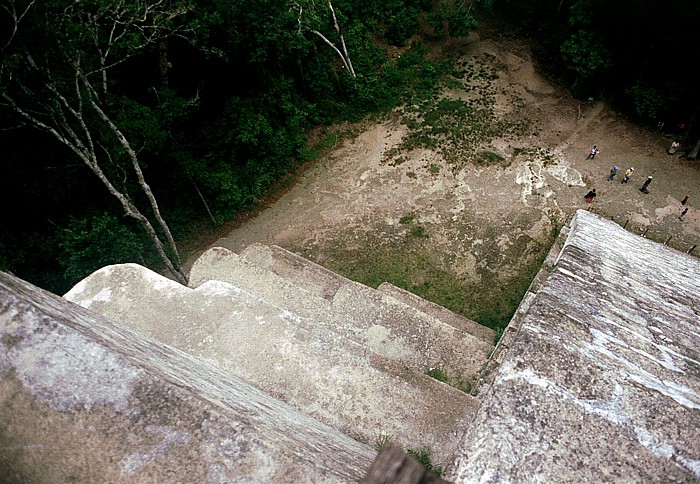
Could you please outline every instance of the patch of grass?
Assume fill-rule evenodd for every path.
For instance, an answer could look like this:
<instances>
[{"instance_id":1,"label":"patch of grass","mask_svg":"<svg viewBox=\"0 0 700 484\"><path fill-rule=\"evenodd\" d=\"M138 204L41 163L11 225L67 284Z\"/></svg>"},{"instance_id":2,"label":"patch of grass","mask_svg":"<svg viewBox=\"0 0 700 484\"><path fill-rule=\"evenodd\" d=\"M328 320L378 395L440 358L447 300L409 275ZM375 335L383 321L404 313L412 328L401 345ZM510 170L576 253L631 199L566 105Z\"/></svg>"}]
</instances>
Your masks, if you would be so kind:
<instances>
[{"instance_id":1,"label":"patch of grass","mask_svg":"<svg viewBox=\"0 0 700 484\"><path fill-rule=\"evenodd\" d=\"M411 227L410 234L412 237L421 238L428 238L429 236L428 232L427 232L423 226L416 226L412 228Z\"/></svg>"},{"instance_id":2,"label":"patch of grass","mask_svg":"<svg viewBox=\"0 0 700 484\"><path fill-rule=\"evenodd\" d=\"M391 166L398 166L404 163L406 160L403 156L399 156L395 158L388 164Z\"/></svg>"},{"instance_id":3,"label":"patch of grass","mask_svg":"<svg viewBox=\"0 0 700 484\"><path fill-rule=\"evenodd\" d=\"M424 447L417 449L407 449L407 453L418 460L427 470L432 472L439 476L443 474L444 470L441 465L436 465L432 463L432 450L428 447Z\"/></svg>"},{"instance_id":4,"label":"patch of grass","mask_svg":"<svg viewBox=\"0 0 700 484\"><path fill-rule=\"evenodd\" d=\"M438 367L439 368L432 368L425 374L436 380L444 383L447 382L447 375L442 369Z\"/></svg>"},{"instance_id":5,"label":"patch of grass","mask_svg":"<svg viewBox=\"0 0 700 484\"><path fill-rule=\"evenodd\" d=\"M415 218L415 214L408 214L403 216L399 219L399 223L403 225L405 225L411 223Z\"/></svg>"},{"instance_id":6,"label":"patch of grass","mask_svg":"<svg viewBox=\"0 0 700 484\"><path fill-rule=\"evenodd\" d=\"M375 440L375 450L380 451L384 449L388 445L392 442L394 437L393 434L389 434L382 432Z\"/></svg>"},{"instance_id":7,"label":"patch of grass","mask_svg":"<svg viewBox=\"0 0 700 484\"><path fill-rule=\"evenodd\" d=\"M497 345L500 340L502 337L505 331L505 327L497 327L496 329L495 327L494 341L494 345Z\"/></svg>"},{"instance_id":8,"label":"patch of grass","mask_svg":"<svg viewBox=\"0 0 700 484\"><path fill-rule=\"evenodd\" d=\"M415 172L409 171L411 172L407 172L407 174L406 174L408 178L415 179L417 178L417 174Z\"/></svg>"},{"instance_id":9,"label":"patch of grass","mask_svg":"<svg viewBox=\"0 0 700 484\"><path fill-rule=\"evenodd\" d=\"M304 161L313 161L328 153L346 139L357 136L359 131L357 129L337 130L330 131L324 128L319 138L304 149L302 157Z\"/></svg>"},{"instance_id":10,"label":"patch of grass","mask_svg":"<svg viewBox=\"0 0 700 484\"><path fill-rule=\"evenodd\" d=\"M440 166L435 164L431 164L428 168L429 173L433 175L437 175L440 171Z\"/></svg>"},{"instance_id":11,"label":"patch of grass","mask_svg":"<svg viewBox=\"0 0 700 484\"><path fill-rule=\"evenodd\" d=\"M477 378L476 376L469 380L459 379L453 386L459 390L467 394L470 394L476 382Z\"/></svg>"},{"instance_id":12,"label":"patch of grass","mask_svg":"<svg viewBox=\"0 0 700 484\"><path fill-rule=\"evenodd\" d=\"M290 249L350 279L375 288L386 281L495 330L506 327L533 279L539 270L556 236L555 226L549 240L537 242L523 235L505 253L497 248L479 255L483 263L477 269L478 277L467 279L455 271L454 259L445 255L443 247L431 243L427 230L421 225L408 225L410 214L406 214L397 225L370 228L360 234L355 228L351 233L339 232L314 249L294 248ZM499 233L486 231L480 237L489 240L497 240ZM491 267L506 267L515 268L507 276ZM410 227L410 236L401 235L405 226ZM347 240L355 240L356 244L350 249ZM522 222L514 220L514 225L519 227ZM317 254L322 254L322 260L318 259Z\"/></svg>"},{"instance_id":13,"label":"patch of grass","mask_svg":"<svg viewBox=\"0 0 700 484\"><path fill-rule=\"evenodd\" d=\"M475 161L479 165L487 165L498 164L504 161L504 157L497 153L490 151L480 151L477 155Z\"/></svg>"},{"instance_id":14,"label":"patch of grass","mask_svg":"<svg viewBox=\"0 0 700 484\"><path fill-rule=\"evenodd\" d=\"M506 119L497 118L494 108L497 93L491 82L497 78L494 68L481 61L475 59L461 63L458 70L454 66L450 77L446 71L438 84L434 85L431 95L411 98L401 113L401 122L410 130L399 146L385 156L385 161L399 152L409 152L416 149L424 148L436 151L456 170L468 161L476 163L494 163L496 158L479 153L480 147L499 137L517 138L533 133L533 129L527 117L515 114ZM441 94L447 91L459 91L459 97ZM521 110L525 107L514 100L515 105Z\"/></svg>"}]
</instances>

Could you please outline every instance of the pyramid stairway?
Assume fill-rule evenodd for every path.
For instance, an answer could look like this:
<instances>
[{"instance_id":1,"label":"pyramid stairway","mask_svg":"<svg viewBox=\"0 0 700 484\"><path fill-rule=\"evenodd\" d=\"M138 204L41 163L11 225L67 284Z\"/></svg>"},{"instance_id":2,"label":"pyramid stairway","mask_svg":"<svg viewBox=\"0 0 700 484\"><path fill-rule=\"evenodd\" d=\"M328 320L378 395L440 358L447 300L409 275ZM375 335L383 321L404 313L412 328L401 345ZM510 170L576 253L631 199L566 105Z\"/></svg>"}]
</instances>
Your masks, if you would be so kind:
<instances>
[{"instance_id":1,"label":"pyramid stairway","mask_svg":"<svg viewBox=\"0 0 700 484\"><path fill-rule=\"evenodd\" d=\"M426 376L426 369L439 365L457 382L473 371L467 354L479 352L489 332L470 331L471 323L387 284L374 290L346 280L277 247L252 246L240 255L216 248L203 255L191 272L193 287L185 287L137 265L108 266L80 282L63 299L0 271L0 482L403 482L398 476L411 474L411 482L431 482L422 468L414 474L403 451L390 446L378 455L374 446L385 435L404 448L432 447L434 463L445 465L445 478L452 483L497 481L656 482L696 482L700 478L697 430L700 426L700 390L697 355L700 266L697 259L625 231L622 227L584 211L578 211L553 247L500 342L480 372L472 396ZM445 338L451 331L457 344Z\"/></svg>"},{"instance_id":2,"label":"pyramid stairway","mask_svg":"<svg viewBox=\"0 0 700 484\"><path fill-rule=\"evenodd\" d=\"M405 448L431 448L434 462L449 462L477 407L479 400L456 388L473 381L493 348L493 332L468 320L386 283L376 290L344 278L277 246L251 245L239 255L218 247L205 252L192 266L189 289L139 266L128 264L106 267L87 277L64 297L123 325L200 358L344 434L370 446L387 437ZM445 384L425 374L438 367L448 378Z\"/></svg>"}]
</instances>

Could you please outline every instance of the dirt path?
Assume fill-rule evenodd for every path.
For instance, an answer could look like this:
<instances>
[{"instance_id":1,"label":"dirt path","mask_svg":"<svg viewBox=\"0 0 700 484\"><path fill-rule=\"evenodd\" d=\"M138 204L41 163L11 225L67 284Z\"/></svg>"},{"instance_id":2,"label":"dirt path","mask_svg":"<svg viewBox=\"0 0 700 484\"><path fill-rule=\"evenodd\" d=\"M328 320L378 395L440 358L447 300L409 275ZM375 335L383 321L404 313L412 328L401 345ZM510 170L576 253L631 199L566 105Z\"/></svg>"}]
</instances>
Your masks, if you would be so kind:
<instances>
[{"instance_id":1,"label":"dirt path","mask_svg":"<svg viewBox=\"0 0 700 484\"><path fill-rule=\"evenodd\" d=\"M498 72L496 110L503 115L512 114L515 105L538 127L538 134L519 139L493 140L487 148L507 158L509 166L484 168L469 164L454 172L438 154L423 149L409 153L403 163L394 167L381 161L385 152L398 144L408 129L394 118L372 126L309 169L288 193L256 217L212 244L238 252L254 241L280 245L351 277L363 279L368 267L375 269L378 283L383 277L430 298L431 291L440 292L432 300L453 302L454 308L476 319L488 319L484 306L500 304L522 290L523 279L547 250L554 223L560 223L577 209L590 209L648 237L685 251L700 241L700 215L695 208L700 202L700 166L665 153L671 138L633 126L602 102L578 102L537 74L528 48L521 42L475 37L458 47L462 60L480 59ZM690 194L689 213L683 222L678 219L682 197ZM637 168L634 176L626 186L619 181L628 166ZM591 207L582 197L591 188L597 188L598 197ZM648 175L654 176L648 194L640 193L639 188ZM585 160L593 144L599 146L600 154L593 160ZM613 164L621 169L615 181L606 181ZM466 289L454 292L455 285Z\"/></svg>"}]
</instances>

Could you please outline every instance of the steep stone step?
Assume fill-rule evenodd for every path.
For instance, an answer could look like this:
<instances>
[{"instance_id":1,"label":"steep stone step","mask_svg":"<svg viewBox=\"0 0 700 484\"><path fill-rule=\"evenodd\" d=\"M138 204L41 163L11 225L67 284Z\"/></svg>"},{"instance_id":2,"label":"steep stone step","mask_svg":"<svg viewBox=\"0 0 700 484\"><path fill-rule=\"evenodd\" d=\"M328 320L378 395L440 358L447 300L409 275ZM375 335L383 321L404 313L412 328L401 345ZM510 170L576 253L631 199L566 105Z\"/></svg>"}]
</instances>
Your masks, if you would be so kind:
<instances>
[{"instance_id":1,"label":"steep stone step","mask_svg":"<svg viewBox=\"0 0 700 484\"><path fill-rule=\"evenodd\" d=\"M241 252L240 257L248 262L281 276L312 293L331 300L339 288L351 281L350 280L324 267L276 245L267 245L255 243L248 246Z\"/></svg>"},{"instance_id":2,"label":"steep stone step","mask_svg":"<svg viewBox=\"0 0 700 484\"><path fill-rule=\"evenodd\" d=\"M272 482L286 483L313 482L359 482L377 453L369 446L360 443L200 359L114 323L97 314L0 271L0 447L0 482ZM96 292L104 299L122 290L106 286ZM124 301L127 312L130 301Z\"/></svg>"},{"instance_id":3,"label":"steep stone step","mask_svg":"<svg viewBox=\"0 0 700 484\"><path fill-rule=\"evenodd\" d=\"M369 335L364 343L371 348L393 357L423 371L439 369L450 384L460 388L470 387L493 348L493 342L488 343L443 322L393 297L358 283L350 282L339 289L333 300L334 309L353 316L354 328L358 336ZM398 354L405 348L411 348L411 353ZM395 349L397 340L402 345Z\"/></svg>"},{"instance_id":4,"label":"steep stone step","mask_svg":"<svg viewBox=\"0 0 700 484\"><path fill-rule=\"evenodd\" d=\"M241 258L257 266L268 270L287 279L309 291L330 300L341 287L352 281L292 252L278 246L255 243L245 248L240 254ZM404 303L430 315L443 322L479 338L488 343L493 343L495 332L491 329L450 311L443 307L422 298L416 295L385 282L376 289L385 293Z\"/></svg>"},{"instance_id":5,"label":"steep stone step","mask_svg":"<svg viewBox=\"0 0 700 484\"><path fill-rule=\"evenodd\" d=\"M303 412L360 441L371 445L383 435L392 435L397 443L405 447L431 446L437 459L448 460L478 403L474 398L387 358L377 355L348 338L308 319L266 303L241 289L220 281L209 281L194 289L183 287L138 265L126 264L104 268L91 275L68 293L65 297L124 325L204 359Z\"/></svg>"},{"instance_id":6,"label":"steep stone step","mask_svg":"<svg viewBox=\"0 0 700 484\"><path fill-rule=\"evenodd\" d=\"M363 285L348 280L344 285L338 288L331 302L313 295L285 278L250 263L234 253L222 248L213 248L206 252L195 262L190 273L190 285L195 286L209 280L219 280L230 283L260 297L268 303L314 320L314 324L321 325L379 354L390 358L423 372L438 368L445 374L449 384L462 388L469 386L493 348L493 344L482 341L394 298Z\"/></svg>"},{"instance_id":7,"label":"steep stone step","mask_svg":"<svg viewBox=\"0 0 700 484\"><path fill-rule=\"evenodd\" d=\"M406 304L435 317L441 321L476 337L489 344L493 344L495 335L494 330L453 312L444 307L422 298L410 292L386 282L380 285L377 289L382 292L391 296L401 301Z\"/></svg>"}]
</instances>

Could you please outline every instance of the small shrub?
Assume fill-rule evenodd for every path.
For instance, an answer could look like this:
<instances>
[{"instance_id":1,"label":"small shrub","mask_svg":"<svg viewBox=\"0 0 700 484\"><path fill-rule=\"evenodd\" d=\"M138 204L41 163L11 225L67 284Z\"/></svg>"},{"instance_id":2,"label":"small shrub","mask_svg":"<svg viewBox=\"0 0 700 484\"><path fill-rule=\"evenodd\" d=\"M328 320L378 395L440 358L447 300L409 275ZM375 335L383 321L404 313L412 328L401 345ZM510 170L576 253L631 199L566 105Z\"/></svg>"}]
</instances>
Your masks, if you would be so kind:
<instances>
[{"instance_id":1,"label":"small shrub","mask_svg":"<svg viewBox=\"0 0 700 484\"><path fill-rule=\"evenodd\" d=\"M436 175L440 172L440 168L439 166L435 164L431 164L428 169L428 170L432 175Z\"/></svg>"},{"instance_id":2,"label":"small shrub","mask_svg":"<svg viewBox=\"0 0 700 484\"><path fill-rule=\"evenodd\" d=\"M505 158L499 154L489 151L482 151L477 154L476 163L482 165L489 165L502 162Z\"/></svg>"},{"instance_id":3,"label":"small shrub","mask_svg":"<svg viewBox=\"0 0 700 484\"><path fill-rule=\"evenodd\" d=\"M416 173L411 171L407 173L407 177L412 178L410 179L415 179L417 178L417 174Z\"/></svg>"},{"instance_id":4,"label":"small shrub","mask_svg":"<svg viewBox=\"0 0 700 484\"><path fill-rule=\"evenodd\" d=\"M470 394L476 382L476 377L468 380L460 379L453 386L457 389L467 394Z\"/></svg>"}]
</instances>

